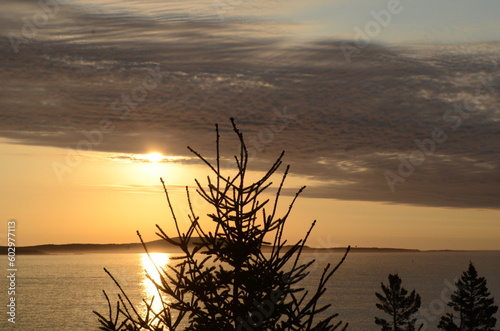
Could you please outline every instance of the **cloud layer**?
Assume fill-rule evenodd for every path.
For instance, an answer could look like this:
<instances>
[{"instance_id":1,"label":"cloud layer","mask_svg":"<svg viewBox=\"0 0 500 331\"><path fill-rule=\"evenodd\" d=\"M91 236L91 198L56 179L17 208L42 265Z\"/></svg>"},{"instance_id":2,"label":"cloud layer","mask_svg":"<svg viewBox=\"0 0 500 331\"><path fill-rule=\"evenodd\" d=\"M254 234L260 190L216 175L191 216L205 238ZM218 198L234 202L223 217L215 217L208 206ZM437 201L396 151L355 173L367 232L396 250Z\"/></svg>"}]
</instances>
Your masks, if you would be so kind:
<instances>
[{"instance_id":1,"label":"cloud layer","mask_svg":"<svg viewBox=\"0 0 500 331\"><path fill-rule=\"evenodd\" d=\"M144 153L153 148L173 156L190 156L187 144L204 153L213 153L213 123L220 123L230 156L234 150L228 117L234 117L247 138L258 169L263 169L283 148L294 173L322 181L324 185L309 188L306 194L312 197L451 207L499 208L500 184L500 118L498 90L500 86L498 67L500 44L424 45L401 48L372 44L363 47L342 41L292 42L285 36L287 28L273 21L222 20L181 8L168 12L168 19L153 19L149 16L110 15L63 6L53 18L14 52L8 37L22 36L22 17L38 12L34 2L26 1L24 9L1 26L0 117L0 136L15 139L18 143L73 148L99 128L103 120L114 127L113 132L105 133L93 149L121 153ZM436 129L441 130L441 142L429 143ZM359 50L347 62L345 52L354 49Z\"/></svg>"}]
</instances>

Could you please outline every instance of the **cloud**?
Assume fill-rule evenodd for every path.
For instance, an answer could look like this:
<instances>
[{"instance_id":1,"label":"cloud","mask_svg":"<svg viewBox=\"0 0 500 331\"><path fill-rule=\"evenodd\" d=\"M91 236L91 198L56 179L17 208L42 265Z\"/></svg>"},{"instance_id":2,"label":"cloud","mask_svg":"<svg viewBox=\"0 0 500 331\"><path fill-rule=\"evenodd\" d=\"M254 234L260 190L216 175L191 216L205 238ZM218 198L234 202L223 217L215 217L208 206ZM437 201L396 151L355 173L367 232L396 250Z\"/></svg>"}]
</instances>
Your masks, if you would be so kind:
<instances>
[{"instance_id":1,"label":"cloud","mask_svg":"<svg viewBox=\"0 0 500 331\"><path fill-rule=\"evenodd\" d=\"M0 38L3 67L0 76L0 136L25 144L73 148L106 120L114 127L113 132L104 134L94 149L124 154L144 153L153 148L171 156L192 157L186 146L190 145L203 154L213 153L214 123L220 123L223 136L223 148L233 155L236 148L230 132L229 117L235 117L249 144L256 169L264 169L282 149L286 150L286 162L292 163L292 172L325 183L308 188L306 195L311 197L375 201L421 205L476 208L499 208L500 178L498 157L500 124L498 89L500 80L497 62L500 45L496 43L453 45L423 45L400 48L373 44L364 48L347 63L343 52L346 42L338 41L290 43L285 35L264 33L262 28L273 26L281 31L277 22L239 20L229 17L223 21L199 12L179 9L162 12L162 19L150 19L158 13L153 10L148 16L107 15L65 6L29 43L20 45L18 53L13 52L7 37ZM415 141L429 140L437 127L448 137L406 177L399 173L401 157L407 159L419 146ZM386 170L400 177L393 193L386 179ZM3 24L0 31L5 37L23 26ZM161 72L161 80L151 83L152 72Z\"/></svg>"},{"instance_id":2,"label":"cloud","mask_svg":"<svg viewBox=\"0 0 500 331\"><path fill-rule=\"evenodd\" d=\"M177 156L179 157L171 156L161 156L160 160L151 161L147 154L142 155L132 154L126 155L128 154L120 154L116 155L106 157L111 160L124 162L129 163L180 163L184 164L193 163L197 163L198 159L194 157L185 157Z\"/></svg>"},{"instance_id":3,"label":"cloud","mask_svg":"<svg viewBox=\"0 0 500 331\"><path fill-rule=\"evenodd\" d=\"M163 187L160 185L95 185L91 187L103 190L118 191L118 192L134 194L158 194L159 192L163 192ZM177 185L169 185L168 190L170 192L174 192L182 194L186 193L186 187Z\"/></svg>"}]
</instances>

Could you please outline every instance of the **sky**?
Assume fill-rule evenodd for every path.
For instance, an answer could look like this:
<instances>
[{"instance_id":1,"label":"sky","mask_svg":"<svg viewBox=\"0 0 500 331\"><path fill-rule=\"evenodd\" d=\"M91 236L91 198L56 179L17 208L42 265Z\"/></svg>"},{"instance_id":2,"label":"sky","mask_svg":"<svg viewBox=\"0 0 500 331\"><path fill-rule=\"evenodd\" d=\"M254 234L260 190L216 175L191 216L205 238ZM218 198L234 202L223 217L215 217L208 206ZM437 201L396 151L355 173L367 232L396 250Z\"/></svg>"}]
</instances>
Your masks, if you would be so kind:
<instances>
[{"instance_id":1,"label":"sky","mask_svg":"<svg viewBox=\"0 0 500 331\"><path fill-rule=\"evenodd\" d=\"M187 226L185 186L195 193L194 177L204 182L209 171L186 147L190 146L210 159L215 155L215 123L219 123L224 164L229 164L238 148L229 118L234 117L250 148L252 177L256 178L271 165L282 150L292 171L284 192L282 212L300 186L307 185L289 218L286 236L292 242L302 238L314 219L318 221L307 245L315 247L351 246L429 249L500 249L500 114L499 107L500 1L415 1L345 1L263 1L259 0L171 1L92 0L4 1L0 3L0 202L0 244L6 240L7 220L16 219L19 245L79 243L137 243L136 229L148 240L155 240L155 223L174 235L172 222L159 177L163 177L182 223ZM195 209L202 217L211 211L200 199L195 199ZM162 154L156 159L147 156L151 153Z\"/></svg>"}]
</instances>

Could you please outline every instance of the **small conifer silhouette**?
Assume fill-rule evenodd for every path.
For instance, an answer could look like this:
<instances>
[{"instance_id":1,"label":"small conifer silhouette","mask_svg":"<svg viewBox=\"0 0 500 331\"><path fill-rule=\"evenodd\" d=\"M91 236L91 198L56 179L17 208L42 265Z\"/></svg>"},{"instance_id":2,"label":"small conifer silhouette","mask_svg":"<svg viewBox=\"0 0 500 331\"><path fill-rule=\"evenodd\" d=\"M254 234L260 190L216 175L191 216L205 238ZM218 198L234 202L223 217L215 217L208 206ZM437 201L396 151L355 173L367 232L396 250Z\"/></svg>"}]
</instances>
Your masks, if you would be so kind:
<instances>
[{"instance_id":1,"label":"small conifer silhouette","mask_svg":"<svg viewBox=\"0 0 500 331\"><path fill-rule=\"evenodd\" d=\"M239 155L235 156L236 174L232 177L223 175L219 145L219 130L216 124L216 155L214 164L193 149L188 148L207 165L214 177L208 176L205 188L197 179L197 192L213 209L208 216L215 226L213 232L207 231L200 225L200 218L193 210L189 191L186 187L188 203L190 207L190 225L186 232L182 232L166 186L162 181L177 233L177 238L172 238L157 225L159 236L167 242L180 248L184 255L176 259L177 264L157 267L161 277L160 281L154 282L162 302L162 311L153 311L152 303L144 301L146 312L142 313L136 308L120 285L105 268L121 291L115 308L111 305L108 295L104 292L109 308L108 318L97 312L102 330L111 331L132 330L223 330L328 330L347 329L347 324L334 320L338 315L327 312L330 304L321 305L320 299L326 290L326 284L346 258L349 248L335 266L329 264L324 268L316 288L309 293L297 284L308 275L314 261L301 262L300 256L314 223L303 239L292 245L282 238L284 227L295 201L304 188L299 189L284 215L277 217L277 206L289 168L285 170L273 201L261 199L262 193L271 186L270 178L282 165L283 152L261 179L249 184L247 180L247 167L249 158L243 135L231 118L232 127L239 140L240 148ZM146 251L146 246L138 233Z\"/></svg>"},{"instance_id":2,"label":"small conifer silhouette","mask_svg":"<svg viewBox=\"0 0 500 331\"><path fill-rule=\"evenodd\" d=\"M474 265L470 262L468 270L463 272L462 276L455 284L457 288L452 295L448 306L452 307L454 311L458 313L458 317L452 313L448 313L441 318L438 328L448 331L468 331L476 330L489 331L494 330L496 323L495 313L498 311L498 306L494 305L494 299L488 291L486 279L483 277L479 277Z\"/></svg>"},{"instance_id":3,"label":"small conifer silhouette","mask_svg":"<svg viewBox=\"0 0 500 331\"><path fill-rule=\"evenodd\" d=\"M382 294L376 292L376 296L380 302L376 303L376 307L391 316L389 320L375 317L375 323L381 326L383 331L411 331L416 330L415 328L416 318L413 317L417 312L421 304L420 296L414 290L408 296L408 291L401 286L402 281L398 274L389 274L388 278L389 282L389 286L386 286L381 282Z\"/></svg>"}]
</instances>

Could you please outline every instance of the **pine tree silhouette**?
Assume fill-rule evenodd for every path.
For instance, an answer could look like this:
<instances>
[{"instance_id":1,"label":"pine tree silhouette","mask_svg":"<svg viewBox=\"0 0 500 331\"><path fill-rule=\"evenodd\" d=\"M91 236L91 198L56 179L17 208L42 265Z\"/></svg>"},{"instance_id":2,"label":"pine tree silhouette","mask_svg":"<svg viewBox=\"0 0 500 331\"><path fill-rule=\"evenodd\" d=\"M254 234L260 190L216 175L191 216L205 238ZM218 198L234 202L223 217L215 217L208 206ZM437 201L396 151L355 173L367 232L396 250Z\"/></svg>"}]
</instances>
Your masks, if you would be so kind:
<instances>
[{"instance_id":1,"label":"pine tree silhouette","mask_svg":"<svg viewBox=\"0 0 500 331\"><path fill-rule=\"evenodd\" d=\"M490 296L487 287L487 283L485 277L479 277L474 265L470 262L468 270L464 272L461 277L455 284L457 288L452 295L448 306L452 307L454 311L458 313L457 317L452 313L448 313L441 318L438 328L448 331L471 331L475 330L488 331L494 330L497 318L493 317L498 310L498 306L494 305L494 298Z\"/></svg>"},{"instance_id":2,"label":"pine tree silhouette","mask_svg":"<svg viewBox=\"0 0 500 331\"><path fill-rule=\"evenodd\" d=\"M381 283L383 294L376 293L376 297L379 299L380 303L376 303L376 307L391 316L390 320L375 317L375 324L382 326L382 331L411 331L416 330L415 328L416 318L413 318L421 304L420 296L413 290L409 296L408 291L401 286L402 281L398 275L399 274L389 274L388 278L389 282L389 286L388 287ZM419 329L422 328L422 324Z\"/></svg>"},{"instance_id":3,"label":"pine tree silhouette","mask_svg":"<svg viewBox=\"0 0 500 331\"><path fill-rule=\"evenodd\" d=\"M183 254L175 265L157 266L162 280L154 282L163 307L160 311L154 311L151 303L144 301L147 309L142 313L136 308L115 278L108 272L121 291L115 309L111 304L108 296L104 292L109 308L109 316L97 312L102 330L110 331L169 330L223 331L282 330L335 330L341 327L348 328L340 321L333 321L338 315L327 311L331 304L321 304L320 299L326 290L327 283L344 260L349 250L335 266L329 264L324 268L316 287L310 293L298 284L307 276L314 261L301 261L300 256L314 223L306 234L304 239L290 246L282 237L286 221L297 198L304 188L299 189L283 216L279 217L277 211L278 202L289 167L285 171L274 198L262 199L262 193L271 186L270 178L281 166L284 153L280 155L263 177L255 182L248 182L247 166L249 158L243 135L231 118L233 129L239 139L240 147L239 155L235 156L236 170L231 177L224 175L220 162L219 143L219 131L216 125L216 153L214 164L190 148L208 167L213 176L208 176L206 187L196 180L197 192L213 208L208 217L213 223L213 231L207 231L200 223L200 218L192 207L190 194L186 187L188 203L190 207L190 224L186 232L182 231L165 185L162 181L178 238L172 238L157 225L159 236L167 242L180 248ZM146 253L147 248L141 237Z\"/></svg>"}]
</instances>

